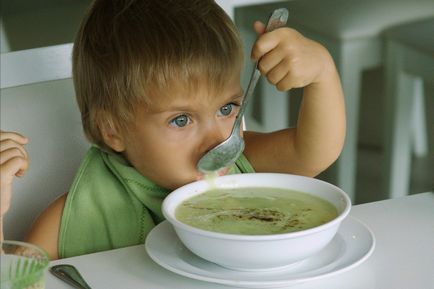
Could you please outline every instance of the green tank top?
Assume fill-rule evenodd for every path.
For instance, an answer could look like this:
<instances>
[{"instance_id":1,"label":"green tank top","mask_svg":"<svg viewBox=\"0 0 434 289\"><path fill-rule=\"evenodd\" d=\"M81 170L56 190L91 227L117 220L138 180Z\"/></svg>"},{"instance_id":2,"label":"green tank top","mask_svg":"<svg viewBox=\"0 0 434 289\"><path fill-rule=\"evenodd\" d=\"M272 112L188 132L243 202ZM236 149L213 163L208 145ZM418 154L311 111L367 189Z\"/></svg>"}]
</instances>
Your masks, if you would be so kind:
<instances>
[{"instance_id":1,"label":"green tank top","mask_svg":"<svg viewBox=\"0 0 434 289\"><path fill-rule=\"evenodd\" d=\"M59 258L64 258L134 245L143 244L146 236L153 227L164 219L161 209L162 202L171 191L158 186L142 175L125 161L121 156L105 152L93 145L86 154L80 166L66 199L62 215L58 243ZM230 170L228 174L245 173L251 173L255 171L243 154Z\"/></svg>"}]
</instances>

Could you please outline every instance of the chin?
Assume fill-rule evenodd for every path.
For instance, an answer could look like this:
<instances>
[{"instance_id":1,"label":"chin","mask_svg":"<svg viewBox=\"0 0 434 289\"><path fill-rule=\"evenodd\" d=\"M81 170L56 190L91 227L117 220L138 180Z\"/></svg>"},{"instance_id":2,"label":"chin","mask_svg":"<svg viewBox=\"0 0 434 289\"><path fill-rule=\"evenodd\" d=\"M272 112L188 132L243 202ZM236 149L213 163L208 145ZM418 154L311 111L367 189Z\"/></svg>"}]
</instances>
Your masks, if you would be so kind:
<instances>
[{"instance_id":1,"label":"chin","mask_svg":"<svg viewBox=\"0 0 434 289\"><path fill-rule=\"evenodd\" d=\"M200 176L197 174L196 174L185 178L181 179L177 183L172 185L173 188L170 189L174 189L173 190L193 182L203 179L203 175L200 179Z\"/></svg>"}]
</instances>

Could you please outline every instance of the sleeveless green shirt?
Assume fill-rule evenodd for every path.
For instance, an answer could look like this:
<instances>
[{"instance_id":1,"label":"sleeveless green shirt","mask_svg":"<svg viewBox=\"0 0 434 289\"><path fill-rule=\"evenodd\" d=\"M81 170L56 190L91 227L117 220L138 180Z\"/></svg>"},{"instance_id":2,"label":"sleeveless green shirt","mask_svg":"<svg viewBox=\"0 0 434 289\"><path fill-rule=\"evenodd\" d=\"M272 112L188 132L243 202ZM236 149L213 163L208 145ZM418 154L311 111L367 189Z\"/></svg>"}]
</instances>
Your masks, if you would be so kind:
<instances>
[{"instance_id":1,"label":"sleeveless green shirt","mask_svg":"<svg viewBox=\"0 0 434 289\"><path fill-rule=\"evenodd\" d=\"M142 175L125 161L121 156L105 152L94 146L89 149L80 166L67 197L62 215L59 234L58 249L59 257L63 258L134 245L143 244L146 236L153 227L164 219L161 210L163 199L171 192L158 186ZM229 174L255 172L243 154L230 170Z\"/></svg>"}]
</instances>

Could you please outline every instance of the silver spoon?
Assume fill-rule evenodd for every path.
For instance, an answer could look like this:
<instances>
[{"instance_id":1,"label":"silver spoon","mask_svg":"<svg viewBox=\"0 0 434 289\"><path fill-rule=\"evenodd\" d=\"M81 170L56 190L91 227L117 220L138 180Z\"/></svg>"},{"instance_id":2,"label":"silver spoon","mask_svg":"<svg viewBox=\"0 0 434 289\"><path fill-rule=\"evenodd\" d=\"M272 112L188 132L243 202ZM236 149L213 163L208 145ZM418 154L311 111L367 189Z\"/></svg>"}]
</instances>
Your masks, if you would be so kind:
<instances>
[{"instance_id":1,"label":"silver spoon","mask_svg":"<svg viewBox=\"0 0 434 289\"><path fill-rule=\"evenodd\" d=\"M61 265L56 265L49 268L50 272L57 277L62 280L69 284L75 288L80 289L91 289L91 288L84 280L79 272L74 266L66 264L59 264Z\"/></svg>"},{"instance_id":2,"label":"silver spoon","mask_svg":"<svg viewBox=\"0 0 434 289\"><path fill-rule=\"evenodd\" d=\"M260 76L260 72L256 63L253 71L245 94L231 132L230 136L224 141L206 153L199 161L197 165L198 170L205 173L217 171L234 163L239 157L244 149L244 141L240 134L240 127L242 119L248 100L253 93L256 84ZM269 18L266 27L265 32L268 32L285 25L288 18L288 10L284 8L280 8L273 11L273 12Z\"/></svg>"}]
</instances>

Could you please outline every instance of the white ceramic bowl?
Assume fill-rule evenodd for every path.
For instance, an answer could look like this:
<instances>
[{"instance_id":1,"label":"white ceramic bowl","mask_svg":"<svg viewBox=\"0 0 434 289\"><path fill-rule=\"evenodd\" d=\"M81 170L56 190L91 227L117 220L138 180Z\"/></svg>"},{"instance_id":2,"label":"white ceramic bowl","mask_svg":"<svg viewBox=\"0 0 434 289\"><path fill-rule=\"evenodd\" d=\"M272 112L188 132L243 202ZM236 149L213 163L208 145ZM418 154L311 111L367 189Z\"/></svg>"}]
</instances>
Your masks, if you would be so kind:
<instances>
[{"instance_id":1,"label":"white ceramic bowl","mask_svg":"<svg viewBox=\"0 0 434 289\"><path fill-rule=\"evenodd\" d=\"M230 269L246 271L260 271L281 269L303 260L317 253L329 243L335 235L341 222L349 213L351 206L351 201L345 192L333 185L317 179L286 174L264 173L256 173L254 174L241 174L229 175L217 178L214 183L217 188L261 187L291 189L311 194L327 200L337 208L338 216L329 222L313 228L297 232L269 235L243 235L219 233L199 229L178 221L175 217L175 210L178 205L188 198L202 193L210 189L210 183L203 180L186 185L174 191L164 200L162 209L165 217L173 226L178 236L184 245L194 253L202 258Z\"/></svg>"}]
</instances>

